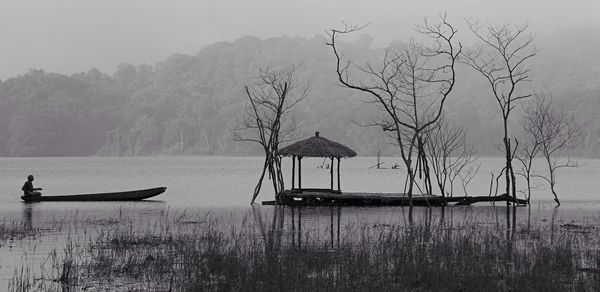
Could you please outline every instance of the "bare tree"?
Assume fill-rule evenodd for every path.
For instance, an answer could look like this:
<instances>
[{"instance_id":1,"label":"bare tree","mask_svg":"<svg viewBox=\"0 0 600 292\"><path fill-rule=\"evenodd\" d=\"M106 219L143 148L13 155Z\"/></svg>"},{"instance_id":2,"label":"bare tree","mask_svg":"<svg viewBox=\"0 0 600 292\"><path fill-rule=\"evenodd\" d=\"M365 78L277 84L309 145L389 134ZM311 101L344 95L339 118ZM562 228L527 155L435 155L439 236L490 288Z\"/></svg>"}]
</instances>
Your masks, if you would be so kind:
<instances>
[{"instance_id":1,"label":"bare tree","mask_svg":"<svg viewBox=\"0 0 600 292\"><path fill-rule=\"evenodd\" d=\"M519 174L525 178L527 186L527 201L530 202L532 186L533 170L533 161L538 155L540 151L542 141L542 137L538 135L538 124L543 123L545 118L539 114L544 114L538 107L545 101L540 100L540 95L535 95L533 99L523 105L524 115L521 122L524 132L524 136L521 140L521 147L516 158L521 162L521 167Z\"/></svg>"},{"instance_id":2,"label":"bare tree","mask_svg":"<svg viewBox=\"0 0 600 292\"><path fill-rule=\"evenodd\" d=\"M555 201L559 207L560 203L555 187L557 181L556 177L557 169L565 167L574 167L578 165L575 162L567 158L566 162L559 162L560 152L570 146L580 133L573 116L568 114L562 109L555 109L552 105L552 97L548 98L542 94L538 94L525 109L525 119L524 128L528 136L537 141L539 150L547 166L548 171L547 175L533 175L547 181L550 186Z\"/></svg>"},{"instance_id":3,"label":"bare tree","mask_svg":"<svg viewBox=\"0 0 600 292\"><path fill-rule=\"evenodd\" d=\"M425 147L430 167L440 192L444 196L453 197L455 179L460 176L461 172L474 169L468 167L477 160L473 156L474 150L466 144L466 130L462 127L456 126L449 123L443 114L433 128L425 134ZM468 181L472 180L472 176L464 174L463 177L471 177Z\"/></svg>"},{"instance_id":4,"label":"bare tree","mask_svg":"<svg viewBox=\"0 0 600 292\"><path fill-rule=\"evenodd\" d=\"M468 196L468 193L467 188L471 181L479 171L481 164L479 163L470 163L464 166L458 174L459 178L460 178L461 184L462 189L465 196Z\"/></svg>"},{"instance_id":5,"label":"bare tree","mask_svg":"<svg viewBox=\"0 0 600 292\"><path fill-rule=\"evenodd\" d=\"M515 157L521 164L521 168L518 172L518 174L524 177L526 181L527 188L526 189L527 193L526 194L528 204L530 203L531 193L532 188L533 168L533 162L535 158L539 152L539 145L537 141L530 141L526 144L523 144Z\"/></svg>"},{"instance_id":6,"label":"bare tree","mask_svg":"<svg viewBox=\"0 0 600 292\"><path fill-rule=\"evenodd\" d=\"M455 65L462 46L454 40L456 31L446 20L446 16L442 14L440 24L430 24L426 18L421 26L417 26L417 31L429 37L435 43L431 46L426 46L412 42L396 45L392 45L385 49L381 63L377 66L370 63L359 65L345 58L336 41L339 36L358 31L365 27L344 25L343 29L331 29L330 40L327 44L331 47L336 59L336 73L341 84L345 87L365 93L370 97L373 104L380 110L381 118L373 124L381 127L383 131L390 134L400 150L402 159L407 169L407 192L412 212L412 197L418 166L426 162L423 145L422 134L433 126L440 117L445 102L454 87L456 75ZM413 162L413 155L417 155L417 159Z\"/></svg>"},{"instance_id":7,"label":"bare tree","mask_svg":"<svg viewBox=\"0 0 600 292\"><path fill-rule=\"evenodd\" d=\"M300 101L308 96L309 85L301 88L299 83L294 76L298 66L293 66L288 69L277 70L269 69L260 69L253 86L245 86L245 90L248 101L246 108L246 118L242 127L234 129L234 141L245 141L258 143L264 150L265 158L261 175L255 188L251 203L254 202L260 191L267 169L276 195L284 191L284 183L281 168L281 161L278 155L279 145L291 139L291 135L296 127L295 122L289 116L290 110Z\"/></svg>"},{"instance_id":8,"label":"bare tree","mask_svg":"<svg viewBox=\"0 0 600 292\"><path fill-rule=\"evenodd\" d=\"M466 64L481 74L489 84L494 97L500 107L504 133L503 142L506 161L505 168L506 192L516 203L516 180L512 165L512 161L518 145L512 145L508 124L511 113L515 107L517 102L532 95L522 87L529 79L530 69L526 62L537 54L533 44L534 36L526 33L529 24L513 27L506 24L499 26L489 24L485 26L475 22L467 21L469 28L482 44L478 49L465 50L461 60Z\"/></svg>"},{"instance_id":9,"label":"bare tree","mask_svg":"<svg viewBox=\"0 0 600 292\"><path fill-rule=\"evenodd\" d=\"M497 176L495 176L495 188L493 193L495 197L496 196L498 195L499 181L506 168L506 166L504 166L503 169L502 168ZM494 174L495 173L491 172L491 177L490 184L489 195L487 196L491 196L492 194L492 189L494 186Z\"/></svg>"}]
</instances>

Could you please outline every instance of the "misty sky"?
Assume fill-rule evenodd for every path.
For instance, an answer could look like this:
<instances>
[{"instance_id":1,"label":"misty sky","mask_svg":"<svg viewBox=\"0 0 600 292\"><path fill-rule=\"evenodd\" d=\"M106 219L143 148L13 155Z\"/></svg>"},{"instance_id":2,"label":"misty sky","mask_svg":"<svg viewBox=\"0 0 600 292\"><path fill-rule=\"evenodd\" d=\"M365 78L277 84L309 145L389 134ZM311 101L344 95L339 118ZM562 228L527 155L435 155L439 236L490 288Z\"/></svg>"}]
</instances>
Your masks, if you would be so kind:
<instances>
[{"instance_id":1,"label":"misty sky","mask_svg":"<svg viewBox=\"0 0 600 292\"><path fill-rule=\"evenodd\" d=\"M194 54L204 46L220 40L231 41L246 35L253 35L263 38L283 35L309 37L324 33L326 29L337 26L343 21L360 24L370 23L366 32L374 36L376 45L383 45L394 39L403 39L411 34L415 24L424 16L433 17L446 10L452 22L464 25L463 17L500 22L522 23L527 19L531 24L531 30L544 33L563 28L584 25L600 27L600 1L590 0L557 1L525 0L481 1L476 0L394 1L373 0L369 1L345 0L253 0L249 1L217 0L178 0L166 1L144 0L13 0L0 0L0 79L25 73L31 68L68 74L85 71L93 67L109 73L113 73L117 65L124 62L153 64L175 53Z\"/></svg>"}]
</instances>

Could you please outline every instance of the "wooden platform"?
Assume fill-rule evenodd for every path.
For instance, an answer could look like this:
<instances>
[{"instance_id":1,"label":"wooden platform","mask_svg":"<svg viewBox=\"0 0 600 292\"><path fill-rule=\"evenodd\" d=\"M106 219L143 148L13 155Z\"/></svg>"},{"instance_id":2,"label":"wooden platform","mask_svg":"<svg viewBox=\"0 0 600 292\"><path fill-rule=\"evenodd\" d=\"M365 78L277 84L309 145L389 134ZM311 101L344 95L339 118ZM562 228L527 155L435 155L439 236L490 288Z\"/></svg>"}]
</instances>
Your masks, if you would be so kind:
<instances>
[{"instance_id":1,"label":"wooden platform","mask_svg":"<svg viewBox=\"0 0 600 292\"><path fill-rule=\"evenodd\" d=\"M410 201L407 195L403 193L377 193L355 192L340 192L328 190L310 189L301 190L286 190L276 197L276 201L263 201L262 205L273 205L277 204L281 205L302 206L332 206L330 205L343 206L405 206L409 205ZM456 205L470 205L477 202L488 202L510 201L514 200L506 195L494 196L487 196L451 197L445 198L441 196L426 194L414 194L412 200L414 206L445 206L451 203L456 203ZM518 204L527 204L526 200L517 199Z\"/></svg>"}]
</instances>

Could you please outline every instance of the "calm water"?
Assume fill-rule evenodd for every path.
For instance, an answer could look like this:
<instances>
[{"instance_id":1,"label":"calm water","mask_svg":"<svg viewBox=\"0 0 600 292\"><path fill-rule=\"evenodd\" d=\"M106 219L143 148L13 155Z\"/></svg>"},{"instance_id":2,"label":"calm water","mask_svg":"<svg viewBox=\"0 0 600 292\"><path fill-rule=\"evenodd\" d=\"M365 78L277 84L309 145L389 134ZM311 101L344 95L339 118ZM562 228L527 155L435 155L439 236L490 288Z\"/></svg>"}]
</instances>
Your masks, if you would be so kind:
<instances>
[{"instance_id":1,"label":"calm water","mask_svg":"<svg viewBox=\"0 0 600 292\"><path fill-rule=\"evenodd\" d=\"M42 236L37 238L0 244L0 291L16 271L26 262L33 266L44 259L53 248L61 249L68 236L91 236L87 233L101 227L123 216L136 219L138 224L148 224L155 218L165 214L210 213L236 220L253 217L257 211L267 215L272 213L272 206L250 208L249 203L262 163L260 157L142 157L130 158L93 157L89 158L0 158L0 219L6 222L24 222L29 226L42 229ZM538 180L530 213L524 208L518 212L519 225L530 219L537 222L572 222L584 224L600 222L600 160L580 160L580 168L560 170L558 190L563 206L554 209L551 192ZM20 199L20 189L29 173L36 175L35 186L43 188L46 195L104 192L139 189L160 186L168 187L166 192L147 202L47 202L24 204ZM403 188L403 169L371 169L376 162L376 158L356 158L341 161L342 191L397 192ZM404 209L397 207L373 208L303 208L302 213L304 228L316 228L320 225L328 226L330 219L339 215L343 224L402 224L405 219ZM454 221L467 221L485 224L503 224L504 208L482 204L478 206L450 208ZM469 195L487 195L489 191L490 173L501 169L502 160L497 158L482 158L479 173L467 188ZM305 159L303 163L303 187L329 187L329 169L319 167L325 162L321 159ZM261 194L257 201L274 199L270 181L265 181ZM439 219L439 209L418 208L415 216L417 220L428 213ZM385 165L401 164L400 159L384 158ZM290 160L285 159L283 169L290 170ZM455 188L455 195L462 195L460 184ZM285 172L288 183L290 171Z\"/></svg>"},{"instance_id":2,"label":"calm water","mask_svg":"<svg viewBox=\"0 0 600 292\"><path fill-rule=\"evenodd\" d=\"M29 173L36 175L35 186L44 188L43 193L49 195L117 191L163 186L169 187L167 192L155 198L173 207L247 207L262 164L261 158L255 157L144 157L129 158L93 157L91 158L0 158L0 214L5 214L21 208L20 189ZM355 158L342 161L342 191L396 192L403 188L403 169L369 169L376 162L374 158ZM558 190L562 200L566 201L581 200L600 200L600 160L580 160L580 168L568 169L561 169L558 178ZM498 173L503 161L497 158L482 158L480 171L468 188L469 195L487 195L489 191L490 172ZM323 163L323 159L304 159L303 164L303 187L329 187L329 170L317 167ZM43 209L89 209L90 203L47 203ZM534 200L552 200L551 194L539 179L540 188L535 190ZM259 200L273 200L273 192L268 181L264 184ZM385 165L401 164L398 159L384 158ZM112 204L93 204L93 211L106 205L112 208ZM289 169L289 159L284 159L284 170ZM455 192L460 195L463 189L457 184ZM289 170L284 174L289 184Z\"/></svg>"}]
</instances>

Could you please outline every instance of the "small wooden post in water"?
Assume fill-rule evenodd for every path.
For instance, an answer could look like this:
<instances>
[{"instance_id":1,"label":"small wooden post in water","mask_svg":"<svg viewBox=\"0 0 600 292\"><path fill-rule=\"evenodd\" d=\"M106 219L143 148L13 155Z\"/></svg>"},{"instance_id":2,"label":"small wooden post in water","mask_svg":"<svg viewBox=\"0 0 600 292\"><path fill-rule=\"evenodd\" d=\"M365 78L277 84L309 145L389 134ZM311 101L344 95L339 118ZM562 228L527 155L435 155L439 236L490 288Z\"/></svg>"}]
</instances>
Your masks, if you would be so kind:
<instances>
[{"instance_id":1,"label":"small wooden post in water","mask_svg":"<svg viewBox=\"0 0 600 292\"><path fill-rule=\"evenodd\" d=\"M295 160L296 160L295 156L292 156L292 184L291 189L293 190L295 187Z\"/></svg>"},{"instance_id":2,"label":"small wooden post in water","mask_svg":"<svg viewBox=\"0 0 600 292\"><path fill-rule=\"evenodd\" d=\"M337 157L337 175L338 185L337 190L341 192L340 183L340 157Z\"/></svg>"},{"instance_id":3,"label":"small wooden post in water","mask_svg":"<svg viewBox=\"0 0 600 292\"><path fill-rule=\"evenodd\" d=\"M301 181L301 162L302 156L298 156L298 188L301 192L302 187L301 186L302 179Z\"/></svg>"},{"instance_id":4,"label":"small wooden post in water","mask_svg":"<svg viewBox=\"0 0 600 292\"><path fill-rule=\"evenodd\" d=\"M332 155L331 159L330 168L330 175L331 187L331 191L335 190L334 189L334 168L333 161L334 163L334 158Z\"/></svg>"}]
</instances>

